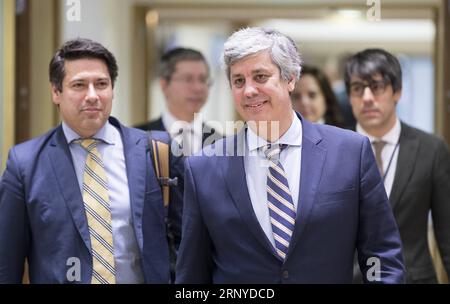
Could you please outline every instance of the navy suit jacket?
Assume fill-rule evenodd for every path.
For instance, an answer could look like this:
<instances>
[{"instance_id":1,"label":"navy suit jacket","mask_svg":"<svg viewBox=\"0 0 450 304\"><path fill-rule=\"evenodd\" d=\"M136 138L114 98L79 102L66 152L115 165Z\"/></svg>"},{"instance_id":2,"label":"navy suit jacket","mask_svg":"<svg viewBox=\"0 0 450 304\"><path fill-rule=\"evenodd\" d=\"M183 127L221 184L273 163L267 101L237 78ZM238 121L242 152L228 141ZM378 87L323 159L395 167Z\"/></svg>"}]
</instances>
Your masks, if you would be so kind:
<instances>
[{"instance_id":1,"label":"navy suit jacket","mask_svg":"<svg viewBox=\"0 0 450 304\"><path fill-rule=\"evenodd\" d=\"M0 183L0 283L19 283L22 279L25 258L28 258L30 283L68 283L67 272L70 266L66 265L69 258L74 257L79 258L81 269L81 283L89 283L92 275L92 263L90 237L84 207L69 148L62 129L61 125L44 135L13 147L10 151L6 169ZM149 155L147 134L140 130L125 127L113 118L109 120L119 130L123 142L130 197L133 226L142 260L142 267L146 283L169 283L169 251L166 237L165 212L171 218L174 234L180 236L182 199L182 192L174 189L171 194L172 199L168 211L164 209L160 187L155 175ZM177 175L182 184L182 176L175 170L182 170L182 160L173 158L171 166L172 174Z\"/></svg>"},{"instance_id":2,"label":"navy suit jacket","mask_svg":"<svg viewBox=\"0 0 450 304\"><path fill-rule=\"evenodd\" d=\"M368 139L350 131L324 125L313 124L299 117L302 121L303 131L300 189L296 223L286 260L282 261L265 235L254 213L247 186L243 155L244 143L245 132L241 131L235 136L221 140L203 150L201 154L187 158L185 165L185 184L182 238L177 264L177 283L351 283L354 252L358 250L361 268L365 274L374 265L380 265L378 276L383 283L402 283L404 279L404 268L399 234L374 158ZM371 257L379 258L379 264L365 262ZM225 156L210 156L213 152L223 151Z\"/></svg>"}]
</instances>

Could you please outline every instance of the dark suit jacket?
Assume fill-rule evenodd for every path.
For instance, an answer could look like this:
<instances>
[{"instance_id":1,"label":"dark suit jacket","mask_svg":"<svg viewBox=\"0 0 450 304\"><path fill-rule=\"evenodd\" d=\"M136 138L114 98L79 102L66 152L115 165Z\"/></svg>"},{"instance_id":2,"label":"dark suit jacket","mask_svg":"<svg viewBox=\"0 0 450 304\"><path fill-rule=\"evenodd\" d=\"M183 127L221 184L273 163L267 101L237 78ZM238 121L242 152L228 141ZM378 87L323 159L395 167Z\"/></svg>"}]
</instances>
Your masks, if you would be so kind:
<instances>
[{"instance_id":1,"label":"dark suit jacket","mask_svg":"<svg viewBox=\"0 0 450 304\"><path fill-rule=\"evenodd\" d=\"M397 166L393 185L390 196L390 201L399 229L403 245L403 252L405 260L407 283L437 283L437 280L428 245L427 233L428 229L428 213L432 212L433 225L436 238L446 271L450 274L450 153L444 142L437 137L412 127L402 122L401 128L399 152ZM360 273L356 270L355 282L361 282Z\"/></svg>"},{"instance_id":2,"label":"dark suit jacket","mask_svg":"<svg viewBox=\"0 0 450 304\"><path fill-rule=\"evenodd\" d=\"M212 143L221 138L222 138L222 135L215 130L214 128L210 128L207 124L203 124L202 143L202 147L204 147ZM135 127L139 129L147 131L152 130L158 130L167 131L164 125L163 124L162 117L144 124L136 125Z\"/></svg>"},{"instance_id":3,"label":"dark suit jacket","mask_svg":"<svg viewBox=\"0 0 450 304\"><path fill-rule=\"evenodd\" d=\"M137 125L134 127L145 131L154 130L167 131L164 126L162 121L162 117L160 117L157 119L152 121Z\"/></svg>"},{"instance_id":4,"label":"dark suit jacket","mask_svg":"<svg viewBox=\"0 0 450 304\"><path fill-rule=\"evenodd\" d=\"M44 135L13 147L10 151L6 169L0 183L0 283L21 283L25 259L28 258L30 283L66 283L67 262L70 257L79 257L81 268L81 283L89 283L92 275L92 262L90 238L84 207L69 148L62 129L61 125ZM160 187L155 175L149 155L147 134L139 130L125 127L113 118L109 121L118 129L122 137L128 180L133 226L141 255L145 281L149 283L169 283L169 251L166 237L165 214ZM173 188L168 212L173 224L174 234L179 236L182 202L182 192ZM181 159L172 158L172 171L182 181L180 172L182 168Z\"/></svg>"},{"instance_id":5,"label":"dark suit jacket","mask_svg":"<svg viewBox=\"0 0 450 304\"><path fill-rule=\"evenodd\" d=\"M428 214L431 209L435 235L446 271L450 274L450 153L443 140L402 123L398 161L390 200L399 229L403 244L405 263L407 272L406 281L412 283L436 282L436 274L432 262L428 246L427 235L427 228Z\"/></svg>"},{"instance_id":6,"label":"dark suit jacket","mask_svg":"<svg viewBox=\"0 0 450 304\"><path fill-rule=\"evenodd\" d=\"M368 140L353 132L325 125L312 124L302 119L303 129L300 190L296 222L287 257L284 263L278 256L263 231L253 210L248 190L244 168L244 130L235 136L229 137L203 149L203 153L187 158L186 164L183 224L183 235L177 263L177 283L350 283L352 279L352 268L355 249L359 250L361 266L366 273L369 269L365 261L371 257L379 257L382 283L403 283L404 273L400 239L393 215ZM222 156L213 153L223 151Z\"/></svg>"}]
</instances>

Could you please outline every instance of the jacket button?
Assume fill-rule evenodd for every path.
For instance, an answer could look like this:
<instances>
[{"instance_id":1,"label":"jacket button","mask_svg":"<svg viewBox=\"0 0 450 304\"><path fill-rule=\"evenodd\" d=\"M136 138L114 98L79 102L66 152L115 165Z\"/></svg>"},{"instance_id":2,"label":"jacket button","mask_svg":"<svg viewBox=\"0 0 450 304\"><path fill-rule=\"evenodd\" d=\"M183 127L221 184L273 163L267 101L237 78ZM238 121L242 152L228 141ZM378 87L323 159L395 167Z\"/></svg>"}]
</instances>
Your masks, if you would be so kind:
<instances>
[{"instance_id":1,"label":"jacket button","mask_svg":"<svg viewBox=\"0 0 450 304\"><path fill-rule=\"evenodd\" d=\"M282 277L285 279L288 279L289 278L289 274L288 270L284 270L282 273Z\"/></svg>"}]
</instances>

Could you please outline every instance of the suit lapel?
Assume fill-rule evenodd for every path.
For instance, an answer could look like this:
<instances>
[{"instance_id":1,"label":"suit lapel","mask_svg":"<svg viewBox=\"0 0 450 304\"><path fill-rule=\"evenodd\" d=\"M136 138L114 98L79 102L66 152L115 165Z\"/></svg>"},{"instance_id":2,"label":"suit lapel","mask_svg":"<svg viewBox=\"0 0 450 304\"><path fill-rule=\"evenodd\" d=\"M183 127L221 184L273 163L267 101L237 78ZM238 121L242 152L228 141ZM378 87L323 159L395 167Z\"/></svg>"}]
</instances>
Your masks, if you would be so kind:
<instances>
[{"instance_id":1,"label":"suit lapel","mask_svg":"<svg viewBox=\"0 0 450 304\"><path fill-rule=\"evenodd\" d=\"M300 118L302 121L303 132L302 139L302 148L300 181L299 196L297 210L296 221L294 230L286 259L288 259L290 254L294 249L299 239L307 224L313 205L321 176L324 162L325 162L326 150L317 146L322 140L316 128L312 124L305 120Z\"/></svg>"},{"instance_id":2,"label":"suit lapel","mask_svg":"<svg viewBox=\"0 0 450 304\"><path fill-rule=\"evenodd\" d=\"M142 222L143 211L146 189L146 170L149 170L150 168L146 159L148 145L147 144L145 136L138 136L129 129L124 127L114 118L110 118L110 123L117 127L121 135L123 145L130 199L131 215L132 213L134 228L138 244L142 253L143 247Z\"/></svg>"},{"instance_id":3,"label":"suit lapel","mask_svg":"<svg viewBox=\"0 0 450 304\"><path fill-rule=\"evenodd\" d=\"M248 190L244 165L244 157L242 156L245 152L244 139L245 133L244 128L235 137L228 137L225 141L227 151L226 152L226 161L221 162L222 164L222 170L229 192L231 195L234 203L243 221L251 232L260 243L264 247L276 257L280 259L271 243L267 238L254 212Z\"/></svg>"},{"instance_id":4,"label":"suit lapel","mask_svg":"<svg viewBox=\"0 0 450 304\"><path fill-rule=\"evenodd\" d=\"M391 192L390 201L393 210L400 200L403 193L410 179L413 172L415 160L417 156L419 145L419 141L410 131L409 127L403 123L401 124L402 128L400 138L400 142L398 158L394 181Z\"/></svg>"},{"instance_id":5,"label":"suit lapel","mask_svg":"<svg viewBox=\"0 0 450 304\"><path fill-rule=\"evenodd\" d=\"M80 192L71 154L65 137L61 125L56 130L56 131L50 142L49 157L54 172L61 192L73 219L75 225L79 233L87 248L91 251L90 243L90 239L83 201L81 192Z\"/></svg>"},{"instance_id":6,"label":"suit lapel","mask_svg":"<svg viewBox=\"0 0 450 304\"><path fill-rule=\"evenodd\" d=\"M300 190L295 227L289 248L287 259L289 255L294 249L301 234L305 228L311 212L321 176L323 165L325 161L326 151L318 146L322 139L318 132L312 124L304 120L299 116L302 121L303 132L302 139L302 154L301 167ZM254 212L248 191L244 167L244 160L242 156L237 157L228 157L227 162L222 162L224 176L234 202L243 220L259 242L276 257L281 260L271 243L267 238L258 221ZM244 155L245 143L244 138L245 132L241 131L238 135L234 137L234 143L230 144L230 138L227 139L227 155L235 155L228 147L230 146L234 147L233 151L239 155Z\"/></svg>"},{"instance_id":7,"label":"suit lapel","mask_svg":"<svg viewBox=\"0 0 450 304\"><path fill-rule=\"evenodd\" d=\"M162 118L161 116L156 122L155 120L155 128L153 129L163 131L167 131L163 123Z\"/></svg>"}]
</instances>

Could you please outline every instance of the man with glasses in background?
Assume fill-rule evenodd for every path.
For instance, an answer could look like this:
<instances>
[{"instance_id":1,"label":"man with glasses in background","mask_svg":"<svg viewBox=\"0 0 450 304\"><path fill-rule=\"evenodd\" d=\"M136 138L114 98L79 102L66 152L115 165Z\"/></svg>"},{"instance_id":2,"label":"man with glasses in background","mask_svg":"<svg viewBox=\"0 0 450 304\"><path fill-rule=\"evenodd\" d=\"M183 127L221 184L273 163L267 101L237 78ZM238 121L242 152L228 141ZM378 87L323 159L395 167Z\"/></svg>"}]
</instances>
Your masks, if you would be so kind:
<instances>
[{"instance_id":1,"label":"man with glasses in background","mask_svg":"<svg viewBox=\"0 0 450 304\"><path fill-rule=\"evenodd\" d=\"M402 74L400 65L396 57L382 49L368 49L351 56L346 64L345 77L346 88L349 94L354 115L357 120L356 131L368 137L372 145L378 167L398 225L403 245L407 283L437 283L436 276L428 246L427 236L429 212L431 211L433 225L438 247L442 256L445 269L449 273L450 265L450 153L444 141L437 137L414 128L400 121L396 114L396 106L402 94ZM360 281L356 273L354 281ZM359 271L355 264L355 271Z\"/></svg>"},{"instance_id":2,"label":"man with glasses in background","mask_svg":"<svg viewBox=\"0 0 450 304\"><path fill-rule=\"evenodd\" d=\"M209 68L208 64L202 53L194 49L178 47L170 50L161 57L159 72L159 82L166 101L166 108L161 117L152 121L135 127L145 130L166 130L170 133L172 138L181 144L184 155L190 155L197 152L205 145L210 144L222 135L217 134L214 129L205 124L200 118L196 118L195 114L200 112L206 102L211 84Z\"/></svg>"}]
</instances>

